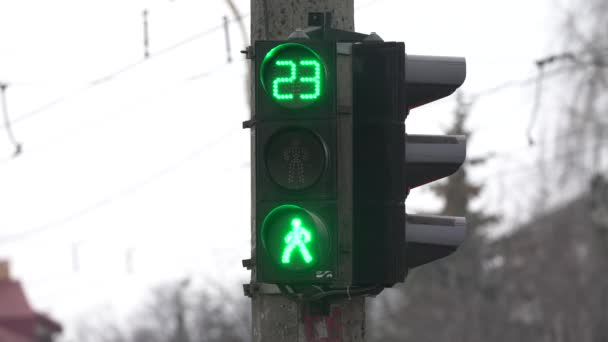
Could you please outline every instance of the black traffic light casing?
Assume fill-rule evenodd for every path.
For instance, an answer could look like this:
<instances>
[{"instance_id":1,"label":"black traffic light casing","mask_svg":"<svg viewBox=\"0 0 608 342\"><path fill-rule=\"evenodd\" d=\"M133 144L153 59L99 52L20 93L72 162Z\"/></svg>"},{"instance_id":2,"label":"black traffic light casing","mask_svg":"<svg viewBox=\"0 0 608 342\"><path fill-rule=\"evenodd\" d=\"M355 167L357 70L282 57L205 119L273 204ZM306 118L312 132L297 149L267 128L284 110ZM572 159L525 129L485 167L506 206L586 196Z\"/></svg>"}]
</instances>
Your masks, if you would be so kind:
<instances>
[{"instance_id":1,"label":"black traffic light casing","mask_svg":"<svg viewBox=\"0 0 608 342\"><path fill-rule=\"evenodd\" d=\"M335 42L294 40L288 41L256 41L254 48L254 79L255 111L252 120L253 199L253 216L256 233L255 263L256 281L283 284L325 284L334 281L337 268L336 244L338 239L336 230L337 210L336 102ZM294 218L301 220L302 227L311 233L310 241L301 240L313 260L307 264L298 244L289 255L289 263L283 263L282 256L289 244L284 240L289 234ZM300 63L310 60L318 61L321 65L319 80L320 88L318 96L313 102L298 101L299 94L314 94L315 87L310 81L317 69ZM293 99L282 102L276 96L293 95Z\"/></svg>"},{"instance_id":2,"label":"black traffic light casing","mask_svg":"<svg viewBox=\"0 0 608 342\"><path fill-rule=\"evenodd\" d=\"M408 268L413 268L439 259L447 256L454 252L458 246L462 243L466 236L466 220L462 217L410 215L407 218L407 226L406 237L407 245L406 250L407 254L406 257Z\"/></svg>"},{"instance_id":3,"label":"black traffic light casing","mask_svg":"<svg viewBox=\"0 0 608 342\"><path fill-rule=\"evenodd\" d=\"M404 76L405 51L403 43L391 42L370 42L352 45L353 105L353 135L352 140L353 162L353 282L357 284L382 284L387 286L404 279L405 275L403 240L405 242L405 209L404 202L407 194L405 173L405 128L404 123L406 112L405 104L403 100L405 83Z\"/></svg>"},{"instance_id":4,"label":"black traffic light casing","mask_svg":"<svg viewBox=\"0 0 608 342\"><path fill-rule=\"evenodd\" d=\"M408 135L405 130L405 120L411 109L449 95L463 83L466 72L464 59L428 56L407 56L402 42L384 42L374 35L367 40L355 39L344 41L333 41L302 39L281 41L256 41L253 51L254 71L254 114L248 126L252 129L252 216L255 235L254 273L256 282L296 285L319 285L328 288L348 288L352 286L389 286L403 281L409 269L448 255L462 242L466 228L464 219L406 215L405 200L411 188L445 177L456 171L464 161L466 149L463 137ZM322 75L317 73L313 58L322 64ZM308 96L315 101L305 102L302 96Z\"/></svg>"},{"instance_id":5,"label":"black traffic light casing","mask_svg":"<svg viewBox=\"0 0 608 342\"><path fill-rule=\"evenodd\" d=\"M450 218L434 216L406 215L405 201L410 189L448 176L458 170L464 161L466 153L465 138L460 136L407 135L405 129L405 120L411 109L447 96L454 92L465 81L466 67L464 58L406 55L403 43L375 41L352 45L353 103L353 284L379 284L390 286L404 280L408 270L451 254L464 240L467 221L463 218Z\"/></svg>"},{"instance_id":6,"label":"black traffic light casing","mask_svg":"<svg viewBox=\"0 0 608 342\"><path fill-rule=\"evenodd\" d=\"M466 136L432 135L406 135L405 167L406 167L405 177L408 190L451 175L461 167L466 157ZM406 61L406 105L408 112L417 107L445 97L451 94L462 85L466 77L466 62L464 58L456 57L422 56L408 55ZM460 246L466 237L466 219L462 217L447 217L427 215L406 215L406 267L410 269L448 256Z\"/></svg>"}]
</instances>

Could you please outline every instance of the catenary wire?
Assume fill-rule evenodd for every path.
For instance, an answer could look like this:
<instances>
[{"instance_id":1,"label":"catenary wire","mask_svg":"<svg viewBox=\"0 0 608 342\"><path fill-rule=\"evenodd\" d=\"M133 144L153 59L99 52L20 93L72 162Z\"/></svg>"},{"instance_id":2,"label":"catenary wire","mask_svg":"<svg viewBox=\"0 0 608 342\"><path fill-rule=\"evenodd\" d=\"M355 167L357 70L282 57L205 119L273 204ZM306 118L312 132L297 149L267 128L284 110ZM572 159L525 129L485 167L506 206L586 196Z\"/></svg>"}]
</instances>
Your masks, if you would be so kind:
<instances>
[{"instance_id":1,"label":"catenary wire","mask_svg":"<svg viewBox=\"0 0 608 342\"><path fill-rule=\"evenodd\" d=\"M68 222L104 206L114 201L114 196L110 196L96 202L92 205L63 218L48 223L24 232L8 236L0 237L0 243L4 243L21 240L32 235L43 232L51 228ZM222 24L216 26L185 39L173 45L151 54L149 58L127 65L105 76L92 81L87 84L83 90L91 88L113 79L117 76L132 69L150 59L176 49L198 39L210 34L223 28ZM19 122L35 115L67 99L70 96L63 96L49 103L38 109L21 116L17 118L14 122ZM149 179L122 190L117 195L125 195L149 183ZM186 80L190 81L209 76L214 71L210 71L195 75ZM373 0L360 7L367 7L382 0ZM246 18L251 14L247 13L240 18ZM233 24L237 19L229 21ZM161 171L161 175L165 173L165 171Z\"/></svg>"},{"instance_id":2,"label":"catenary wire","mask_svg":"<svg viewBox=\"0 0 608 342\"><path fill-rule=\"evenodd\" d=\"M495 172L493 172L487 175L483 176L486 180L490 180L494 178L499 177L510 176L516 174L533 172L538 166L538 164L528 164L526 165L522 165L515 167L504 168ZM570 149L561 153L556 154L552 157L547 160L549 161L561 161L559 160L570 158L574 155L585 153L592 149L597 148L597 146L583 146L582 148L574 149ZM606 137L602 140L608 140L608 137Z\"/></svg>"},{"instance_id":3,"label":"catenary wire","mask_svg":"<svg viewBox=\"0 0 608 342\"><path fill-rule=\"evenodd\" d=\"M74 218L82 216L96 208L104 206L108 203L114 200L111 198L106 198L97 202L92 206L79 211L63 219L50 223L20 234L14 234L16 236L0 237L0 243L22 238L38 231L44 231L48 227L52 227L70 221ZM151 55L150 58L166 53L195 40L223 28L221 24L200 33L192 36L178 43L161 50ZM482 96L489 95L501 90L509 87L527 84L536 80L534 77L523 81L510 81L498 86L476 94L472 97L476 99ZM145 59L138 62L130 64L103 77L90 82L87 86L92 87L102 83L106 82L146 61ZM58 100L42 107L42 111L46 109L62 100ZM142 183L138 183L133 187L138 188L148 183L148 180ZM191 77L191 79L207 76L208 72L200 75ZM374 0L364 6L366 6L381 0ZM38 111L28 113L32 116L40 111ZM558 74L564 71L556 72L559 70L554 70L554 74ZM131 191L122 191L120 193L128 193ZM16 120L20 120L25 116L22 116ZM249 14L242 16L246 18Z\"/></svg>"},{"instance_id":4,"label":"catenary wire","mask_svg":"<svg viewBox=\"0 0 608 342\"><path fill-rule=\"evenodd\" d=\"M222 29L224 24L219 24L184 39L172 45L168 46L150 54L148 58L143 58L135 62L123 66L105 75L84 83L84 85L69 93L61 95L37 108L18 116L10 122L13 124L18 124L42 113L52 108L57 105L70 99L83 92L91 89L115 79L119 76L141 65L150 60L168 53L197 40L212 34ZM229 20L229 24L237 22L237 19ZM246 18L250 14L246 14L241 17ZM4 128L7 125L3 124Z\"/></svg>"},{"instance_id":5,"label":"catenary wire","mask_svg":"<svg viewBox=\"0 0 608 342\"><path fill-rule=\"evenodd\" d=\"M0 244L16 242L47 231L58 228L78 218L86 215L99 209L104 207L117 200L136 192L151 183L177 170L183 164L198 157L204 152L213 148L226 139L236 134L236 131L230 130L222 134L219 138L214 140L191 152L185 157L167 166L148 177L122 189L91 204L68 215L22 232L9 235L0 236Z\"/></svg>"},{"instance_id":6,"label":"catenary wire","mask_svg":"<svg viewBox=\"0 0 608 342\"><path fill-rule=\"evenodd\" d=\"M70 93L62 95L34 109L16 117L12 120L12 124L17 124L44 112L82 92L98 86L116 78L118 76L129 71L150 60L179 48L223 29L223 23L222 23L192 35L172 45L168 46L150 54L148 58L144 58L121 67L112 72L88 82L76 90ZM228 21L229 24L238 23L238 21L249 17L251 13L246 13L239 18L235 18ZM362 9L373 5L383 0L372 0L356 8Z\"/></svg>"}]
</instances>

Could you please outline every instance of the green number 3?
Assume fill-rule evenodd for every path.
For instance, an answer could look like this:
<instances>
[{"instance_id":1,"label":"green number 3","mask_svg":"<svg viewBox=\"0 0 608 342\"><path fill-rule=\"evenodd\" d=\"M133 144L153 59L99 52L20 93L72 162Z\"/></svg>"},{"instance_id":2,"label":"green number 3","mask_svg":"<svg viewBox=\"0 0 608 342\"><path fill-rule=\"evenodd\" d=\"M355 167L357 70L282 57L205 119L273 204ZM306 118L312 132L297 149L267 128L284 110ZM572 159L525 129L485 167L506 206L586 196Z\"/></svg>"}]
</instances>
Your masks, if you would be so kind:
<instances>
[{"instance_id":1,"label":"green number 3","mask_svg":"<svg viewBox=\"0 0 608 342\"><path fill-rule=\"evenodd\" d=\"M321 90L321 84L320 80L321 72L321 67L319 62L315 60L302 60L298 63L303 67L312 67L314 71L312 76L300 77L298 81L301 83L311 83L314 85L312 93L302 93L298 95L301 100L315 100L320 96ZM289 67L290 71L289 77L280 77L273 80L273 96L278 100L294 100L294 93L281 93L278 86L282 83L294 83L297 79L296 75L297 73L297 65L291 60L277 60L274 64L278 66Z\"/></svg>"}]
</instances>

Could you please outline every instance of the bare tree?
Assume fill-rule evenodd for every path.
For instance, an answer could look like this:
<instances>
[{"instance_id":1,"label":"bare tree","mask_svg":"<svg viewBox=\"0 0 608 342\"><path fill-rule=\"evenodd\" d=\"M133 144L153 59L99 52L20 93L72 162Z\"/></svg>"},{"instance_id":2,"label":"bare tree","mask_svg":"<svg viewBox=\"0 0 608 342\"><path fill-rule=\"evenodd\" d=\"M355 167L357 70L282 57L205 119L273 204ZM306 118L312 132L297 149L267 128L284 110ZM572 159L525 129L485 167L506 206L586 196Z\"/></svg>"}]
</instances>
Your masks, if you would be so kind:
<instances>
[{"instance_id":1,"label":"bare tree","mask_svg":"<svg viewBox=\"0 0 608 342\"><path fill-rule=\"evenodd\" d=\"M193 289L188 279L159 286L152 291L147 302L128 321L121 329L115 324L109 322L93 326L90 322L82 322L79 327L78 341L91 342L236 342L250 341L249 330L251 323L251 317L247 298L233 293L220 285L211 282L204 289Z\"/></svg>"},{"instance_id":2,"label":"bare tree","mask_svg":"<svg viewBox=\"0 0 608 342\"><path fill-rule=\"evenodd\" d=\"M220 286L213 287L217 292L212 294L208 291L204 290L199 291L193 306L192 335L194 337L193 341L202 342L229 342L250 341L251 315L248 298L242 295L232 293L225 288Z\"/></svg>"},{"instance_id":3,"label":"bare tree","mask_svg":"<svg viewBox=\"0 0 608 342\"><path fill-rule=\"evenodd\" d=\"M555 157L545 162L560 166L560 177L558 181L562 184L566 181L573 184L578 192L586 190L589 179L596 173L606 168L608 159L604 156L608 155L608 33L606 22L608 16L608 0L578 0L572 2L572 8L561 8L563 20L557 35L563 39L563 48L571 58L573 64L562 84L564 113L553 120L557 125L553 131L555 135Z\"/></svg>"}]
</instances>

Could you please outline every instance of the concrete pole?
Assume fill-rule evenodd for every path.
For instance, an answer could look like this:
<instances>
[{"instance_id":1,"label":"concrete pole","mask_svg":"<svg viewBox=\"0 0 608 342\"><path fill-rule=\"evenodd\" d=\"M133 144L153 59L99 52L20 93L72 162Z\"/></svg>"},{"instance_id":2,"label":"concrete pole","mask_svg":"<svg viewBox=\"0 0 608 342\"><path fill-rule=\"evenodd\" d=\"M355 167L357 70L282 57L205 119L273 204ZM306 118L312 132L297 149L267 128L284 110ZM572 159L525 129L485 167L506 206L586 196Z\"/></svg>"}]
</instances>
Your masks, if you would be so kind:
<instances>
[{"instance_id":1,"label":"concrete pole","mask_svg":"<svg viewBox=\"0 0 608 342\"><path fill-rule=\"evenodd\" d=\"M365 333L365 301L363 297L341 300L331 304L329 315L325 316L311 313L308 305L296 302L278 293L271 294L252 291L252 342L322 342L364 341ZM284 39L297 28L303 28L308 26L308 12L332 12L331 28L354 31L354 5L352 0L251 0L251 41L254 45L256 40L277 40ZM255 256L255 246L252 244L252 255ZM252 237L256 237L253 226L252 231ZM255 269L252 274L252 281L254 279Z\"/></svg>"}]
</instances>

